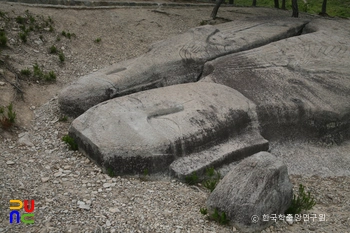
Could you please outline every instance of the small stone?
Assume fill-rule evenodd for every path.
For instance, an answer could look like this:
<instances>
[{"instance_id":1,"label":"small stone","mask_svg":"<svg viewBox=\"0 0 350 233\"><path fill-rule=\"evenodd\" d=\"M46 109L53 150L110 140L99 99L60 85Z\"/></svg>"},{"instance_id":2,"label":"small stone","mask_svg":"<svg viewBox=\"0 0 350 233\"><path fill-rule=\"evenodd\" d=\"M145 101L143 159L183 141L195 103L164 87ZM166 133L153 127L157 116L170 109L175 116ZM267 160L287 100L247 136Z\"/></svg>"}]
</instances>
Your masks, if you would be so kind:
<instances>
[{"instance_id":1,"label":"small stone","mask_svg":"<svg viewBox=\"0 0 350 233\"><path fill-rule=\"evenodd\" d=\"M60 171L56 173L53 174L55 175L53 176L58 177L62 175L62 172Z\"/></svg>"},{"instance_id":2,"label":"small stone","mask_svg":"<svg viewBox=\"0 0 350 233\"><path fill-rule=\"evenodd\" d=\"M3 86L7 84L4 82L0 82L0 86Z\"/></svg>"},{"instance_id":3,"label":"small stone","mask_svg":"<svg viewBox=\"0 0 350 233\"><path fill-rule=\"evenodd\" d=\"M10 160L5 163L8 165L14 165L16 163L14 161L10 161Z\"/></svg>"},{"instance_id":4,"label":"small stone","mask_svg":"<svg viewBox=\"0 0 350 233\"><path fill-rule=\"evenodd\" d=\"M236 232L237 230L234 226L232 229L232 232Z\"/></svg>"},{"instance_id":5,"label":"small stone","mask_svg":"<svg viewBox=\"0 0 350 233\"><path fill-rule=\"evenodd\" d=\"M104 183L103 186L105 188L111 187L113 184L111 183Z\"/></svg>"},{"instance_id":6,"label":"small stone","mask_svg":"<svg viewBox=\"0 0 350 233\"><path fill-rule=\"evenodd\" d=\"M117 208L109 208L109 211L112 213L116 213L121 211Z\"/></svg>"},{"instance_id":7,"label":"small stone","mask_svg":"<svg viewBox=\"0 0 350 233\"><path fill-rule=\"evenodd\" d=\"M79 205L80 210L81 209L90 210L90 205L83 204L85 205Z\"/></svg>"},{"instance_id":8,"label":"small stone","mask_svg":"<svg viewBox=\"0 0 350 233\"><path fill-rule=\"evenodd\" d=\"M109 227L111 226L111 222L108 220L106 220L106 226Z\"/></svg>"},{"instance_id":9,"label":"small stone","mask_svg":"<svg viewBox=\"0 0 350 233\"><path fill-rule=\"evenodd\" d=\"M46 182L51 178L47 177L42 177L41 179L44 184Z\"/></svg>"},{"instance_id":10,"label":"small stone","mask_svg":"<svg viewBox=\"0 0 350 233\"><path fill-rule=\"evenodd\" d=\"M42 45L43 43L40 39L38 40L34 40L34 43L38 45Z\"/></svg>"}]
</instances>

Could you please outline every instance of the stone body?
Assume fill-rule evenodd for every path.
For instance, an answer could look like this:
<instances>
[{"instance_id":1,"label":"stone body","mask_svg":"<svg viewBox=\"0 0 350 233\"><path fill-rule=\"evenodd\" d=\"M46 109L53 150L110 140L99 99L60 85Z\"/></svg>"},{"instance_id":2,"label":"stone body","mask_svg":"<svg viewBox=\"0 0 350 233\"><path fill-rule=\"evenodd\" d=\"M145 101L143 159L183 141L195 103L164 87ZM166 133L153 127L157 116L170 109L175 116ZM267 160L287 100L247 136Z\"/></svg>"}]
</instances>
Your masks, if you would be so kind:
<instances>
[{"instance_id":1,"label":"stone body","mask_svg":"<svg viewBox=\"0 0 350 233\"><path fill-rule=\"evenodd\" d=\"M286 133L292 134L296 133L305 137L342 139L349 136L350 122L350 68L349 64L350 52L350 30L345 26L350 24L342 21L338 24L334 21L330 26L328 20L316 20L305 27L305 33L299 36L285 39L254 49L225 56L206 63L204 69L201 81L219 83L233 88L255 103L260 125L263 130L263 135L268 138L280 137Z\"/></svg>"},{"instance_id":2,"label":"stone body","mask_svg":"<svg viewBox=\"0 0 350 233\"><path fill-rule=\"evenodd\" d=\"M61 110L67 114L73 116L77 116L81 114L91 107L106 100L125 95L149 89L190 82L196 82L202 73L204 63L221 56L258 47L268 43L300 34L306 22L297 20L275 20L249 21L231 22L219 25L213 26L208 25L194 28L183 34L178 35L163 41L153 44L147 53L134 59L121 62L81 78L76 82L67 87L60 93L59 100Z\"/></svg>"},{"instance_id":3,"label":"stone body","mask_svg":"<svg viewBox=\"0 0 350 233\"><path fill-rule=\"evenodd\" d=\"M240 230L240 232L257 232L262 230L272 224L273 220L267 221L263 221L263 215L284 214L291 202L293 194L292 190L293 186L289 180L287 168L278 158L267 152L260 152L243 160L234 167L219 183L209 197L206 204L208 209L209 214L213 213L216 209L220 214L224 211L230 223Z\"/></svg>"},{"instance_id":4,"label":"stone body","mask_svg":"<svg viewBox=\"0 0 350 233\"><path fill-rule=\"evenodd\" d=\"M112 171L116 174L139 174L146 170L151 173L170 172L169 166L178 159L194 156L190 164L185 160L172 165L171 170L172 174L181 178L194 171L202 171L210 165L217 166L244 158L259 151L268 149L268 142L260 136L257 126L257 121L253 103L239 93L228 87L216 84L202 83L183 84L141 92L107 101L93 107L73 121L69 133L78 143L80 148L84 150L86 154L106 170ZM217 145L227 145L223 148L212 149ZM207 153L208 150L217 153Z\"/></svg>"}]
</instances>

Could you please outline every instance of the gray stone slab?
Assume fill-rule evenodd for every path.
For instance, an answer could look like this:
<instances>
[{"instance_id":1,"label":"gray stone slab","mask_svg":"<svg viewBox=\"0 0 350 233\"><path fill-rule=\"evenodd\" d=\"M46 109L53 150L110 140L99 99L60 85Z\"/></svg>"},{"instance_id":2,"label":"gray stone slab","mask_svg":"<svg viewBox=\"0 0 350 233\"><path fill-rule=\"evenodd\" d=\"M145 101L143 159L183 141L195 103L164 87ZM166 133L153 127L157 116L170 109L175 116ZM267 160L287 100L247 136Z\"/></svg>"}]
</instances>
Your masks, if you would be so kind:
<instances>
[{"instance_id":1,"label":"gray stone slab","mask_svg":"<svg viewBox=\"0 0 350 233\"><path fill-rule=\"evenodd\" d=\"M284 19L282 20L237 21L215 26L208 25L194 28L185 33L154 44L147 53L134 59L115 64L99 71L83 77L63 90L59 97L60 108L67 114L74 116L78 116L91 107L106 100L136 92L149 89L177 84L197 81L202 71L203 66L205 62L227 54L250 49L255 48L268 43L300 34L306 22L295 19Z\"/></svg>"},{"instance_id":2,"label":"gray stone slab","mask_svg":"<svg viewBox=\"0 0 350 233\"><path fill-rule=\"evenodd\" d=\"M316 20L306 26L305 30L307 34L282 40L254 49L222 57L206 63L201 81L220 83L236 89L257 105L257 112L260 124L264 131L263 135L270 139L273 135L280 137L286 133L298 132L299 136L323 137L324 139L341 140L349 135L350 129L350 23L346 21Z\"/></svg>"},{"instance_id":3,"label":"gray stone slab","mask_svg":"<svg viewBox=\"0 0 350 233\"><path fill-rule=\"evenodd\" d=\"M236 140L235 144L230 149L236 146L236 150L241 150L240 158L254 154L255 150L244 150L245 146L250 147L250 142L261 149L267 149L267 142L258 134L257 121L254 104L238 92L226 86L204 82L200 83L183 84L136 93L107 101L93 107L74 120L69 130L69 134L76 140L79 146L89 157L95 161L107 171L112 171L116 174L139 174L147 169L150 173L169 172L169 165L178 158L201 152L205 154L205 150L213 151L212 147L229 141ZM210 164L206 163L202 165L194 164L199 169ZM242 134L246 140L238 141ZM225 152L217 154L225 157ZM239 141L243 145L238 145Z\"/></svg>"},{"instance_id":4,"label":"gray stone slab","mask_svg":"<svg viewBox=\"0 0 350 233\"><path fill-rule=\"evenodd\" d=\"M183 180L188 176L194 173L199 176L205 175L206 168L216 167L214 168L220 167L227 164L238 161L250 155L257 153L261 151L266 151L269 149L269 145L268 141L261 136L257 130L249 131L240 134L224 142L202 151L195 153L179 158L173 162L170 166L170 170L173 176Z\"/></svg>"}]
</instances>

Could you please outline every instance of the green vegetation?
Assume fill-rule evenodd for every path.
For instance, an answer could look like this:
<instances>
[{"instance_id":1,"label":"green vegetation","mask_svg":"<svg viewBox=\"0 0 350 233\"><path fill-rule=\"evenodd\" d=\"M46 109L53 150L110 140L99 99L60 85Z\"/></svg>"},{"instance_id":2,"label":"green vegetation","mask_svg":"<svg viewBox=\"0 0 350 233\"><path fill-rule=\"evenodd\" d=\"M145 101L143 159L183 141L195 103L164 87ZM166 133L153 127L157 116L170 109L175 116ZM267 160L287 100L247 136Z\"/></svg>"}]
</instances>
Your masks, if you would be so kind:
<instances>
[{"instance_id":1,"label":"green vegetation","mask_svg":"<svg viewBox=\"0 0 350 233\"><path fill-rule=\"evenodd\" d=\"M21 32L20 31L19 36L23 43L26 43L27 41L27 33L23 32L25 33Z\"/></svg>"},{"instance_id":2,"label":"green vegetation","mask_svg":"<svg viewBox=\"0 0 350 233\"><path fill-rule=\"evenodd\" d=\"M203 186L210 190L212 192L215 188L219 181L220 181L221 177L220 173L216 171L213 167L206 169L206 177L203 182Z\"/></svg>"},{"instance_id":3,"label":"green vegetation","mask_svg":"<svg viewBox=\"0 0 350 233\"><path fill-rule=\"evenodd\" d=\"M193 172L192 174L185 177L185 182L190 185L194 185L198 183L199 181L199 179L196 172Z\"/></svg>"},{"instance_id":4,"label":"green vegetation","mask_svg":"<svg viewBox=\"0 0 350 233\"><path fill-rule=\"evenodd\" d=\"M60 51L58 57L59 55L59 59L62 63L63 62L65 61L65 57L63 51Z\"/></svg>"},{"instance_id":5,"label":"green vegetation","mask_svg":"<svg viewBox=\"0 0 350 233\"><path fill-rule=\"evenodd\" d=\"M200 208L200 212L202 215L206 215L207 213L207 208Z\"/></svg>"},{"instance_id":6,"label":"green vegetation","mask_svg":"<svg viewBox=\"0 0 350 233\"><path fill-rule=\"evenodd\" d=\"M19 72L23 75L28 76L32 75L31 74L31 70L30 72L29 68L25 68L27 69L23 69Z\"/></svg>"},{"instance_id":7,"label":"green vegetation","mask_svg":"<svg viewBox=\"0 0 350 233\"><path fill-rule=\"evenodd\" d=\"M4 31L0 31L0 46L2 47L6 46L7 42L7 38L5 32Z\"/></svg>"},{"instance_id":8,"label":"green vegetation","mask_svg":"<svg viewBox=\"0 0 350 233\"><path fill-rule=\"evenodd\" d=\"M93 41L96 43L97 43L101 42L101 38L98 38Z\"/></svg>"},{"instance_id":9,"label":"green vegetation","mask_svg":"<svg viewBox=\"0 0 350 233\"><path fill-rule=\"evenodd\" d=\"M58 50L57 49L53 44L49 49L49 53L54 54L56 54Z\"/></svg>"},{"instance_id":10,"label":"green vegetation","mask_svg":"<svg viewBox=\"0 0 350 233\"><path fill-rule=\"evenodd\" d=\"M116 176L115 173L112 168L108 168L107 170L107 174L111 177L115 177Z\"/></svg>"},{"instance_id":11,"label":"green vegetation","mask_svg":"<svg viewBox=\"0 0 350 233\"><path fill-rule=\"evenodd\" d=\"M287 209L286 214L299 214L303 211L309 210L313 208L312 207L316 205L316 203L314 199L311 195L310 192L305 193L305 188L301 183L299 186L298 195L296 195L294 194L292 202L289 208Z\"/></svg>"},{"instance_id":12,"label":"green vegetation","mask_svg":"<svg viewBox=\"0 0 350 233\"><path fill-rule=\"evenodd\" d=\"M26 19L21 16L17 16L16 18L16 22L19 24L24 24L26 20L24 20Z\"/></svg>"},{"instance_id":13,"label":"green vegetation","mask_svg":"<svg viewBox=\"0 0 350 233\"><path fill-rule=\"evenodd\" d=\"M39 78L43 76L43 73L41 69L38 64L34 64L33 67L33 72L34 76L39 77Z\"/></svg>"},{"instance_id":14,"label":"green vegetation","mask_svg":"<svg viewBox=\"0 0 350 233\"><path fill-rule=\"evenodd\" d=\"M76 37L76 35L74 33L66 32L63 30L61 34L63 36L69 39L73 38L71 37Z\"/></svg>"},{"instance_id":15,"label":"green vegetation","mask_svg":"<svg viewBox=\"0 0 350 233\"><path fill-rule=\"evenodd\" d=\"M350 17L350 0L328 0L327 3L327 14L331 16L346 17ZM322 6L322 0L307 0L305 4L303 1L298 1L299 9L300 12L306 12L312 14L318 14L321 12ZM270 0L260 0L258 1L257 2L257 6L268 7L274 7L274 1ZM234 4L237 6L250 6L252 5L252 1L242 0L234 0ZM291 1L287 0L286 1L286 9L290 10L292 9L291 5ZM280 2L280 7L281 5L281 0Z\"/></svg>"},{"instance_id":16,"label":"green vegetation","mask_svg":"<svg viewBox=\"0 0 350 233\"><path fill-rule=\"evenodd\" d=\"M0 12L0 17L3 18L6 16L6 13L1 11Z\"/></svg>"},{"instance_id":17,"label":"green vegetation","mask_svg":"<svg viewBox=\"0 0 350 233\"><path fill-rule=\"evenodd\" d=\"M1 125L3 129L7 129L11 127L15 122L16 117L16 113L14 112L12 103L5 107L2 107L1 105L0 110L0 116L1 114L0 121ZM5 108L7 109L7 115L5 112Z\"/></svg>"},{"instance_id":18,"label":"green vegetation","mask_svg":"<svg viewBox=\"0 0 350 233\"><path fill-rule=\"evenodd\" d=\"M43 79L46 81L52 81L56 80L56 73L55 75L54 71L50 71L49 73L45 73L43 76Z\"/></svg>"},{"instance_id":19,"label":"green vegetation","mask_svg":"<svg viewBox=\"0 0 350 233\"><path fill-rule=\"evenodd\" d=\"M225 225L229 223L229 220L228 220L225 212L221 212L221 214L219 213L217 209L215 209L213 214L210 215L209 218L210 219L215 221L222 225Z\"/></svg>"},{"instance_id":20,"label":"green vegetation","mask_svg":"<svg viewBox=\"0 0 350 233\"><path fill-rule=\"evenodd\" d=\"M74 139L68 135L65 135L62 139L62 141L66 142L68 145L70 150L78 150L78 146Z\"/></svg>"},{"instance_id":21,"label":"green vegetation","mask_svg":"<svg viewBox=\"0 0 350 233\"><path fill-rule=\"evenodd\" d=\"M68 117L67 116L63 116L59 118L59 121L62 122L67 122L68 121Z\"/></svg>"},{"instance_id":22,"label":"green vegetation","mask_svg":"<svg viewBox=\"0 0 350 233\"><path fill-rule=\"evenodd\" d=\"M52 81L56 80L56 73L55 75L54 71L51 71L47 73L44 73L42 69L40 68L38 64L34 64L33 67L33 73L34 77L36 77L40 79L44 79L46 81Z\"/></svg>"}]
</instances>

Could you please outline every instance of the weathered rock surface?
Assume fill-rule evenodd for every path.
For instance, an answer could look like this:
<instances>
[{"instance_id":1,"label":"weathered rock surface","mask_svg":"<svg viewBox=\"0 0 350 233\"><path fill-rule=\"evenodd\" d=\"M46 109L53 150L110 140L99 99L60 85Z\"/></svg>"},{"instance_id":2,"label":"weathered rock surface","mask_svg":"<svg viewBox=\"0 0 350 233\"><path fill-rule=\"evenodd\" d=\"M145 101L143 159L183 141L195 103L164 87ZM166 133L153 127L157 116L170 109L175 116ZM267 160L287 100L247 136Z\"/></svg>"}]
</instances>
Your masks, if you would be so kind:
<instances>
[{"instance_id":1,"label":"weathered rock surface","mask_svg":"<svg viewBox=\"0 0 350 233\"><path fill-rule=\"evenodd\" d=\"M220 83L231 87L237 90L257 105L257 112L260 124L264 130L263 135L269 138L274 135L280 137L286 132L304 131L304 135L319 137L328 137L328 135L341 139L349 135L350 121L350 68L349 64L350 52L350 23L346 21L315 20L306 26L305 31L309 33L275 42L258 48L222 57L206 63L201 81Z\"/></svg>"},{"instance_id":2,"label":"weathered rock surface","mask_svg":"<svg viewBox=\"0 0 350 233\"><path fill-rule=\"evenodd\" d=\"M169 172L169 166L172 162L171 172L180 178L193 171L202 171L210 165L216 167L225 163L241 159L262 150L268 150L268 142L260 136L257 127L257 121L253 103L236 91L223 85L203 82L199 83L183 84L136 93L107 101L93 107L73 121L69 131L70 135L78 142L80 148L84 150L86 154L106 170L112 171L116 174L139 174L146 170L151 173ZM175 160L192 155L190 162L183 160L173 163Z\"/></svg>"},{"instance_id":3,"label":"weathered rock surface","mask_svg":"<svg viewBox=\"0 0 350 233\"><path fill-rule=\"evenodd\" d=\"M268 43L300 34L306 22L294 19L285 19L281 20L263 20L258 22L254 21L237 21L215 26L208 25L192 29L185 33L157 43L153 45L147 53L142 56L116 64L81 78L76 82L64 89L60 94L59 101L61 110L72 116L78 116L91 107L106 100L147 89L197 81L202 72L202 69L205 62L227 54L250 49L258 47Z\"/></svg>"},{"instance_id":4,"label":"weathered rock surface","mask_svg":"<svg viewBox=\"0 0 350 233\"><path fill-rule=\"evenodd\" d=\"M212 212L216 209L220 213L225 212L227 217L233 225L242 232L253 232L262 230L273 223L273 221L263 221L263 215L282 214L286 211L290 204L292 197L292 185L289 179L287 168L283 163L272 154L265 152L260 152L243 160L237 165L222 179L214 190L210 195L206 203L209 211Z\"/></svg>"}]
</instances>

